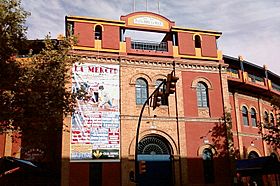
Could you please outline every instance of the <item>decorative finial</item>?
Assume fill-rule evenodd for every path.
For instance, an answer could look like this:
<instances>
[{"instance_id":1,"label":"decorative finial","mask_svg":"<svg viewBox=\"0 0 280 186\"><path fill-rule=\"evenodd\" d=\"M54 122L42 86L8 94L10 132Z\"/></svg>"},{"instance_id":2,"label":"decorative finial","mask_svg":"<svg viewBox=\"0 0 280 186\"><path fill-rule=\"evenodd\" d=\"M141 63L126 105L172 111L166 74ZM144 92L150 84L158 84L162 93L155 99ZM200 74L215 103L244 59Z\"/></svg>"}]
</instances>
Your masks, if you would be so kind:
<instances>
[{"instance_id":1,"label":"decorative finial","mask_svg":"<svg viewBox=\"0 0 280 186\"><path fill-rule=\"evenodd\" d=\"M241 55L238 56L239 61L244 61L244 57Z\"/></svg>"}]
</instances>

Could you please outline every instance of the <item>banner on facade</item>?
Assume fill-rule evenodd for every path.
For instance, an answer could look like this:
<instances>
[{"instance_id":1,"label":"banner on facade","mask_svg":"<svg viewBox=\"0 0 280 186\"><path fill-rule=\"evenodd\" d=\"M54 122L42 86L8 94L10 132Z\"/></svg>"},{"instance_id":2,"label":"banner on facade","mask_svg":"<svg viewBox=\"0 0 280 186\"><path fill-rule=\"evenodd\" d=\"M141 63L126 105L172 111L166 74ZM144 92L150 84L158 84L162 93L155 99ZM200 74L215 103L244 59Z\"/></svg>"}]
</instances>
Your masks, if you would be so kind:
<instances>
[{"instance_id":1,"label":"banner on facade","mask_svg":"<svg viewBox=\"0 0 280 186\"><path fill-rule=\"evenodd\" d=\"M86 96L77 97L77 106L75 112L72 117L71 134L71 153L70 157L71 161L81 161L104 160L112 159L119 160L120 140L120 130L119 107L119 66L117 65L94 64L88 63L75 63L72 70L73 77L72 78L72 90L75 94L81 90L87 92Z\"/></svg>"}]
</instances>

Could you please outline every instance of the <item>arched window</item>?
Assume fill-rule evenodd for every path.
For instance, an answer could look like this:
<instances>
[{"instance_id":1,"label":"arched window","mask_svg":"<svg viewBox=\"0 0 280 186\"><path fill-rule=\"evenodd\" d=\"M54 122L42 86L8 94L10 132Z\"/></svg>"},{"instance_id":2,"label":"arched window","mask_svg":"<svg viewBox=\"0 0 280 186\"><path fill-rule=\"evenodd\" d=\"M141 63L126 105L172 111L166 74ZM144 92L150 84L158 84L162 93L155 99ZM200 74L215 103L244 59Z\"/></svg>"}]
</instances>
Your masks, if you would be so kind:
<instances>
[{"instance_id":1,"label":"arched window","mask_svg":"<svg viewBox=\"0 0 280 186\"><path fill-rule=\"evenodd\" d=\"M102 40L102 26L98 25L95 27L95 35L94 36L96 40Z\"/></svg>"},{"instance_id":2,"label":"arched window","mask_svg":"<svg viewBox=\"0 0 280 186\"><path fill-rule=\"evenodd\" d=\"M139 142L138 150L138 154L155 155L171 154L171 150L168 143L165 139L158 136L148 136L144 138Z\"/></svg>"},{"instance_id":3,"label":"arched window","mask_svg":"<svg viewBox=\"0 0 280 186\"><path fill-rule=\"evenodd\" d=\"M142 78L138 78L136 81L136 104L139 105L140 105L144 104L148 97L148 84L146 80Z\"/></svg>"},{"instance_id":4,"label":"arched window","mask_svg":"<svg viewBox=\"0 0 280 186\"><path fill-rule=\"evenodd\" d=\"M199 82L198 81L196 90L197 92L197 101L198 107L208 107L209 103L208 105L208 92L206 84L203 83L203 82Z\"/></svg>"},{"instance_id":5,"label":"arched window","mask_svg":"<svg viewBox=\"0 0 280 186\"><path fill-rule=\"evenodd\" d=\"M274 125L274 117L273 113L270 113L270 124L273 125Z\"/></svg>"},{"instance_id":6,"label":"arched window","mask_svg":"<svg viewBox=\"0 0 280 186\"><path fill-rule=\"evenodd\" d=\"M249 125L248 116L248 111L246 107L244 105L242 108L242 113L243 123L246 127L247 126Z\"/></svg>"},{"instance_id":7,"label":"arched window","mask_svg":"<svg viewBox=\"0 0 280 186\"><path fill-rule=\"evenodd\" d=\"M199 35L195 35L195 48L201 48L201 39Z\"/></svg>"},{"instance_id":8,"label":"arched window","mask_svg":"<svg viewBox=\"0 0 280 186\"><path fill-rule=\"evenodd\" d=\"M257 152L253 151L251 151L248 155L248 159L258 158L259 156Z\"/></svg>"},{"instance_id":9,"label":"arched window","mask_svg":"<svg viewBox=\"0 0 280 186\"><path fill-rule=\"evenodd\" d=\"M203 151L202 155L203 163L204 175L205 183L214 183L214 173L213 158L213 154L211 149L207 148L206 147Z\"/></svg>"},{"instance_id":10,"label":"arched window","mask_svg":"<svg viewBox=\"0 0 280 186\"><path fill-rule=\"evenodd\" d=\"M269 116L267 111L265 111L264 114L264 123L267 124L269 123Z\"/></svg>"},{"instance_id":11,"label":"arched window","mask_svg":"<svg viewBox=\"0 0 280 186\"><path fill-rule=\"evenodd\" d=\"M162 97L161 102L162 105L168 105L168 98ZM154 88L156 88L161 84L163 80L161 79L157 79L155 85L156 83L156 87ZM164 84L162 85L161 86L159 90L163 92L165 88L166 90L166 87L164 87Z\"/></svg>"},{"instance_id":12,"label":"arched window","mask_svg":"<svg viewBox=\"0 0 280 186\"><path fill-rule=\"evenodd\" d=\"M256 127L257 125L257 123L256 112L254 108L251 108L251 122L253 127Z\"/></svg>"}]
</instances>

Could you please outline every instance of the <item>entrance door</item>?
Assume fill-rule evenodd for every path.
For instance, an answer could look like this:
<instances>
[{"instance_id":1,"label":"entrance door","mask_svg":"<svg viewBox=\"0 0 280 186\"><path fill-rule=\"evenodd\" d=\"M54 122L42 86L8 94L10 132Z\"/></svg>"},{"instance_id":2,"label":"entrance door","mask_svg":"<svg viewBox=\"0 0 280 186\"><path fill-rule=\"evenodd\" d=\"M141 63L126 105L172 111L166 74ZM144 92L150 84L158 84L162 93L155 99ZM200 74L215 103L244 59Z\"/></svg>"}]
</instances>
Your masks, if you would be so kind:
<instances>
[{"instance_id":1,"label":"entrance door","mask_svg":"<svg viewBox=\"0 0 280 186\"><path fill-rule=\"evenodd\" d=\"M149 136L144 138L139 142L138 155L138 160L141 161L145 161L146 167L146 172L140 174L139 177L139 185L142 186L172 186L173 184L173 177L171 153L170 148L167 141L164 139L158 136Z\"/></svg>"}]
</instances>

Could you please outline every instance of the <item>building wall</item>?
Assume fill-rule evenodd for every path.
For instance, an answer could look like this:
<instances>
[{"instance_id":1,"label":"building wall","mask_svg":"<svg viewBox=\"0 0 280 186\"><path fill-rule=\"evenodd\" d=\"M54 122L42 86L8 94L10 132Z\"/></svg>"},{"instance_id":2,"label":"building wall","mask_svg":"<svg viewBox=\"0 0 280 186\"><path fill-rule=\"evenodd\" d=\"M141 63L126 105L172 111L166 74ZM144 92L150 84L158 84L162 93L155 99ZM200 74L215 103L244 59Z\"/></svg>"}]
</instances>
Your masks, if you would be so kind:
<instances>
[{"instance_id":1,"label":"building wall","mask_svg":"<svg viewBox=\"0 0 280 186\"><path fill-rule=\"evenodd\" d=\"M104 30L102 36L102 48L109 49L114 49L118 50L120 47L120 27L116 26L106 25L104 25Z\"/></svg>"},{"instance_id":2,"label":"building wall","mask_svg":"<svg viewBox=\"0 0 280 186\"><path fill-rule=\"evenodd\" d=\"M256 110L257 125L264 121L264 111L267 111L269 113L274 113L274 110L270 103L261 98L257 95L250 93L246 93L232 92L230 95L230 99L232 107L232 120L233 124L234 144L236 149L240 154L240 158L248 158L249 152L253 151L257 152L259 156L268 156L274 151L271 147L261 140L261 134L259 134L259 128L252 126L252 119L250 113L250 109L253 108ZM248 116L249 124L248 126L244 125L242 117L242 106L245 106L248 110ZM263 132L267 132L264 129ZM235 110L233 109L235 105Z\"/></svg>"},{"instance_id":3,"label":"building wall","mask_svg":"<svg viewBox=\"0 0 280 186\"><path fill-rule=\"evenodd\" d=\"M217 51L216 38L215 36L203 35L202 36L201 46L202 52L202 56L213 57L217 57Z\"/></svg>"},{"instance_id":4,"label":"building wall","mask_svg":"<svg viewBox=\"0 0 280 186\"><path fill-rule=\"evenodd\" d=\"M129 178L130 171L135 171L135 139L137 126L142 105L136 105L136 94L135 87L137 78L144 78L148 84L148 94L150 95L156 88L155 84L157 79L166 79L167 75L175 68L175 74L179 79L176 86L176 94L169 95L168 105L162 105L154 110L148 105L144 109L139 136L139 141L147 136L159 136L166 140L171 150L172 166L174 185L206 185L202 154L204 149L210 149L213 154L213 161L214 185L228 185L232 184L233 172L227 167L233 167L227 153L230 137L226 129L229 124L224 122L224 118L227 113L231 113L232 129L234 148L238 158L245 159L251 151L255 151L261 156L268 156L274 150L260 139L259 128L251 126L251 120L249 116L249 126L244 126L242 118L242 106L246 106L249 111L252 106L257 112L257 121L263 121L264 111L275 114L265 95L254 93L254 91L270 90L269 83L254 86L254 82L249 82L245 72L238 71L234 76L226 72L228 66L227 61L222 60L216 45L216 41L221 34L217 32L175 27L175 23L161 16L145 12L140 12L122 17L122 21L116 21L91 18L69 17L69 21L74 22L74 34L78 39L77 45L73 47L72 52L81 57L80 62L120 65L120 159L113 161L70 162L70 134L68 130L71 126L71 118L64 118L65 130L62 137L62 144L53 147L49 145L48 149L55 148L57 153L61 153L61 185L136 185ZM120 31L125 28L155 31L162 31L177 35L178 47L172 41L168 40L168 51L162 52L151 50L135 50L131 48L131 39L127 38L125 42L120 42ZM12 142L11 134L0 134L0 156L11 156L20 157L23 152L20 147L20 141L16 143ZM204 82L207 87L209 105L205 109L197 106L197 82ZM132 25L134 16L141 19L141 15L150 16L163 21L164 28L148 25ZM102 26L102 41L94 39L94 29L96 25ZM194 38L198 34L201 38L201 48L196 50ZM52 156L48 154L48 159L56 158L57 154ZM53 140L51 144L56 144Z\"/></svg>"},{"instance_id":5,"label":"building wall","mask_svg":"<svg viewBox=\"0 0 280 186\"><path fill-rule=\"evenodd\" d=\"M193 170L188 173L189 185L202 185L206 183L204 179L204 172L202 156L202 150L205 148L210 148L215 147L215 151L213 151L214 157L213 161L214 163L213 169L214 175L220 175L219 177L215 176L214 181L215 184L230 184L230 171L221 171L221 166L229 166L229 159L225 157L226 149L224 141L226 140L225 132L223 126L224 102L228 102L222 94L227 93L227 89L222 81L224 77L225 71L220 71L220 68L214 68L199 70L194 68L190 70L184 70L182 73L184 105L184 111L186 120L185 124L187 156L187 168ZM207 108L200 108L197 104L197 94L196 86L198 82L204 82L208 89L208 96L207 96L209 104ZM201 61L198 63L209 65L206 61Z\"/></svg>"},{"instance_id":6,"label":"building wall","mask_svg":"<svg viewBox=\"0 0 280 186\"><path fill-rule=\"evenodd\" d=\"M4 134L0 134L0 157L3 157L5 153L5 147L6 139L5 141L6 135L7 134L2 133Z\"/></svg>"},{"instance_id":7,"label":"building wall","mask_svg":"<svg viewBox=\"0 0 280 186\"><path fill-rule=\"evenodd\" d=\"M74 24L74 34L77 38L78 42L78 45L86 47L94 47L94 24L90 23L86 23L76 22Z\"/></svg>"},{"instance_id":8,"label":"building wall","mask_svg":"<svg viewBox=\"0 0 280 186\"><path fill-rule=\"evenodd\" d=\"M148 83L148 91L150 95L155 90L155 84L156 80L166 78L166 75L172 71L172 65L167 65L168 61L163 60L157 64L152 61L156 58L146 58L144 64L139 64L142 58L135 58L133 59L123 59L121 65L121 114L121 132L122 172L122 185L128 185L133 184L128 180L129 176L128 175L129 171L134 169L135 139L137 125L140 112L142 108L142 105L136 105L135 94L135 84L137 78L144 78ZM169 106L161 106L155 110L147 106L143 113L140 131L140 139L148 135L158 135L164 137L170 143L174 156L179 156L178 148L181 148L181 153L184 154L185 150L184 140L179 139L180 143L178 141L178 130L175 118L176 111L175 108L175 98L173 94L169 98ZM182 91L181 80L179 80L177 84L178 99L178 110L179 116L183 116L182 103ZM175 160L175 171L179 171L178 160ZM176 75L180 76L180 71L176 71ZM179 130L184 131L182 124ZM176 181L177 183L179 179L177 174Z\"/></svg>"},{"instance_id":9,"label":"building wall","mask_svg":"<svg viewBox=\"0 0 280 186\"><path fill-rule=\"evenodd\" d=\"M187 55L191 55L194 56L195 54L195 47L193 38L193 34L184 32L178 32L178 38L179 54ZM186 43L190 43L188 45L184 44Z\"/></svg>"},{"instance_id":10,"label":"building wall","mask_svg":"<svg viewBox=\"0 0 280 186\"><path fill-rule=\"evenodd\" d=\"M218 68L216 71L207 72L207 71L203 72L199 71L185 71L182 73L183 87L184 85L183 91L184 89L184 108L185 116L188 117L201 117L201 115L199 115L199 109L197 105L196 86L197 82L202 82L207 83L208 87L209 110L209 115L208 117L214 118L218 118L223 116L223 99L221 93L221 85L219 73Z\"/></svg>"}]
</instances>

